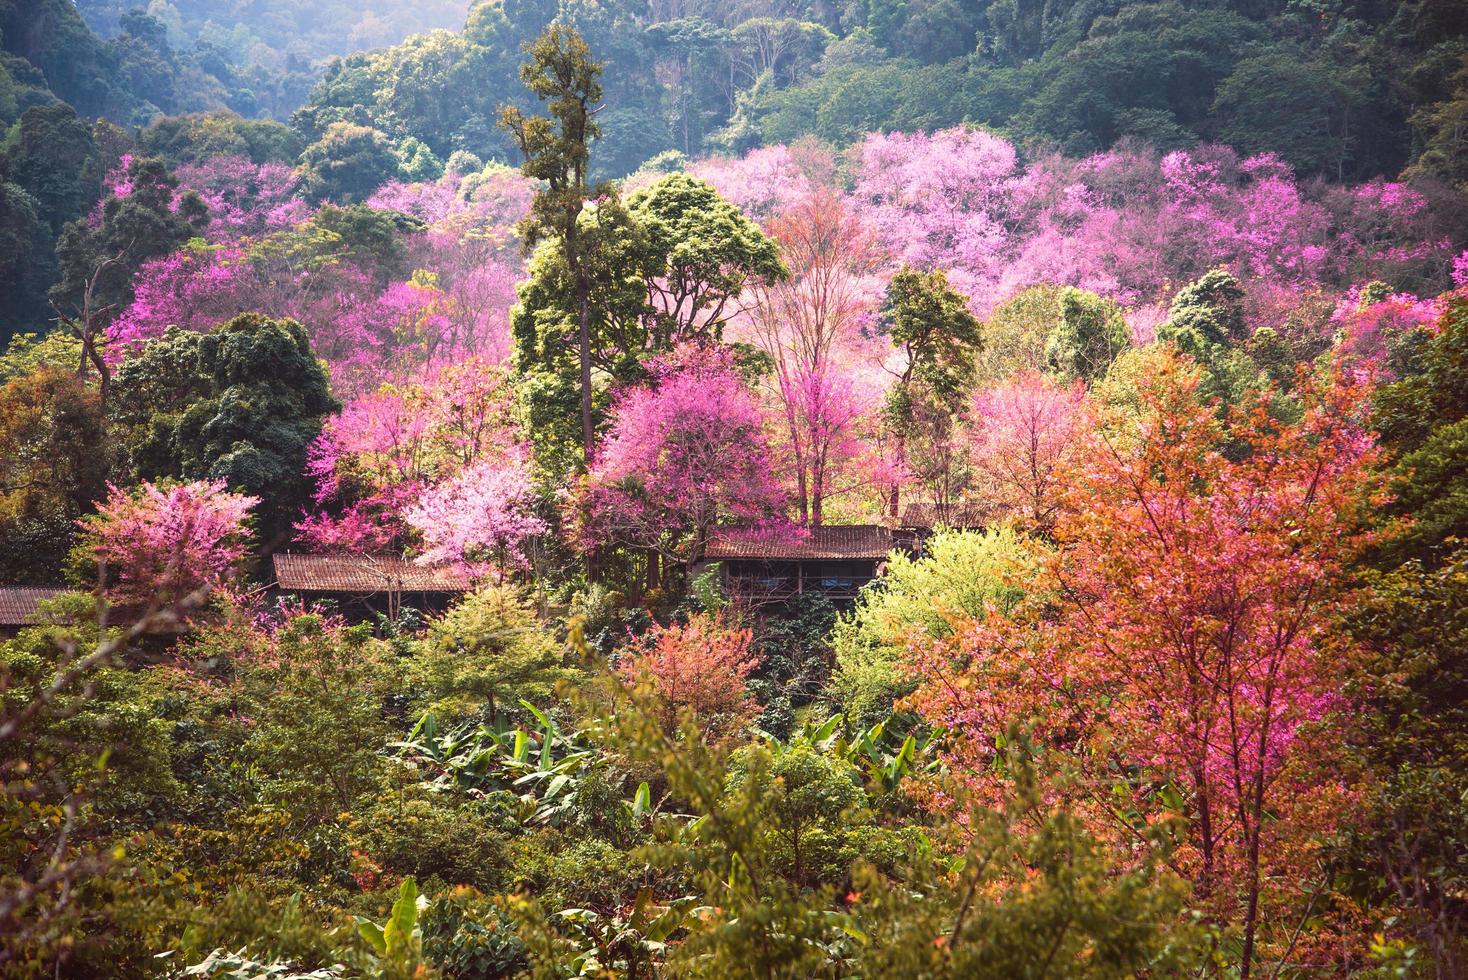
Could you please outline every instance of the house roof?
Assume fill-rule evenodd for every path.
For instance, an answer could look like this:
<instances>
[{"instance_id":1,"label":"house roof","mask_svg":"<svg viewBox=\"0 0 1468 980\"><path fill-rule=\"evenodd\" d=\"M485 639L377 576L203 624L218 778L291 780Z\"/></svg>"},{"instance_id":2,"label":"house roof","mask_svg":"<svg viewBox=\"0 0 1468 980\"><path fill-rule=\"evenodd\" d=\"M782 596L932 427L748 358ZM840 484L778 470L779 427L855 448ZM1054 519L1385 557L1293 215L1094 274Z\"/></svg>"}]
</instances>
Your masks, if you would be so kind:
<instances>
[{"instance_id":1,"label":"house roof","mask_svg":"<svg viewBox=\"0 0 1468 980\"><path fill-rule=\"evenodd\" d=\"M462 570L442 565L424 565L394 557L365 555L326 555L278 553L273 556L275 576L281 590L296 592L340 593L364 596L388 591L457 593L469 591L472 587L468 574Z\"/></svg>"},{"instance_id":2,"label":"house roof","mask_svg":"<svg viewBox=\"0 0 1468 980\"><path fill-rule=\"evenodd\" d=\"M977 529L985 527L990 521L992 515L982 506L971 504L950 504L940 508L935 502L913 502L905 506L902 511L901 527L925 530L940 526L961 529Z\"/></svg>"},{"instance_id":3,"label":"house roof","mask_svg":"<svg viewBox=\"0 0 1468 980\"><path fill-rule=\"evenodd\" d=\"M0 626L16 627L30 625L36 622L37 607L39 603L58 594L61 590L57 588L45 587L0 587Z\"/></svg>"},{"instance_id":4,"label":"house roof","mask_svg":"<svg viewBox=\"0 0 1468 980\"><path fill-rule=\"evenodd\" d=\"M912 534L879 525L824 525L801 529L793 536L758 535L741 535L736 531L715 531L704 553L705 560L737 559L796 560L883 559L895 548L911 549L914 543Z\"/></svg>"}]
</instances>

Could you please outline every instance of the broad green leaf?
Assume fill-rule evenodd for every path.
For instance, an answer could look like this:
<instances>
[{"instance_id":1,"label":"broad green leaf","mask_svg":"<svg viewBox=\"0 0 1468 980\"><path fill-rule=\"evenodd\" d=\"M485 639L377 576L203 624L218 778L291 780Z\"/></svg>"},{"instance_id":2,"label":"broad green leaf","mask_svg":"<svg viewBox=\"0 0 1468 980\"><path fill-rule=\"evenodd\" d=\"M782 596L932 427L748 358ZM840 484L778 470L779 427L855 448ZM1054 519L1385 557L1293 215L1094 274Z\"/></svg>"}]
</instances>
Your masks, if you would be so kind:
<instances>
[{"instance_id":1,"label":"broad green leaf","mask_svg":"<svg viewBox=\"0 0 1468 980\"><path fill-rule=\"evenodd\" d=\"M359 935L380 955L386 955L387 949L386 938L383 929L371 920L361 916L354 916L358 929Z\"/></svg>"},{"instance_id":2,"label":"broad green leaf","mask_svg":"<svg viewBox=\"0 0 1468 980\"><path fill-rule=\"evenodd\" d=\"M632 807L632 813L634 820L639 820L651 810L650 787L648 782L644 781L639 786L634 796Z\"/></svg>"},{"instance_id":3,"label":"broad green leaf","mask_svg":"<svg viewBox=\"0 0 1468 980\"><path fill-rule=\"evenodd\" d=\"M394 956L410 946L416 922L418 909L418 892L415 880L409 876L401 885L399 897L392 908L386 927L383 931L387 955Z\"/></svg>"}]
</instances>

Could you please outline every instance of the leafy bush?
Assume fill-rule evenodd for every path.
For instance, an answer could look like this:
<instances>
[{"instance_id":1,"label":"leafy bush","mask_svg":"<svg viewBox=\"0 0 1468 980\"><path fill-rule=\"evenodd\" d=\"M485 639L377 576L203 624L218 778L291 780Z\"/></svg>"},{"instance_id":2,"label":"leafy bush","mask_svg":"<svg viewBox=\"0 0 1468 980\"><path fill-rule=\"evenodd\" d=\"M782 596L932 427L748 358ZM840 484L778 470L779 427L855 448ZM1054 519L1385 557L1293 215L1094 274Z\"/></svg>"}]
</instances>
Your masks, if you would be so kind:
<instances>
[{"instance_id":1,"label":"leafy bush","mask_svg":"<svg viewBox=\"0 0 1468 980\"><path fill-rule=\"evenodd\" d=\"M431 902L422 914L424 957L446 976L461 980L496 980L525 973L528 969L528 952L509 917L490 900L469 888L457 888Z\"/></svg>"},{"instance_id":2,"label":"leafy bush","mask_svg":"<svg viewBox=\"0 0 1468 980\"><path fill-rule=\"evenodd\" d=\"M564 651L542 627L532 608L509 585L487 587L466 597L441 617L432 621L419 659L428 710L452 718L479 712L494 726L503 714L513 719L528 717L518 703L523 700L542 705L552 700L557 682L575 675L564 664Z\"/></svg>"},{"instance_id":3,"label":"leafy bush","mask_svg":"<svg viewBox=\"0 0 1468 980\"><path fill-rule=\"evenodd\" d=\"M890 713L895 702L916 687L916 679L904 673L900 657L909 640L947 637L951 615L982 616L989 605L1006 612L1025 595L1020 584L1034 564L1037 546L1006 527L987 532L941 531L928 538L921 558L895 552L889 559L886 577L864 590L853 611L838 620L833 635L837 665L830 692L857 724L873 725Z\"/></svg>"}]
</instances>

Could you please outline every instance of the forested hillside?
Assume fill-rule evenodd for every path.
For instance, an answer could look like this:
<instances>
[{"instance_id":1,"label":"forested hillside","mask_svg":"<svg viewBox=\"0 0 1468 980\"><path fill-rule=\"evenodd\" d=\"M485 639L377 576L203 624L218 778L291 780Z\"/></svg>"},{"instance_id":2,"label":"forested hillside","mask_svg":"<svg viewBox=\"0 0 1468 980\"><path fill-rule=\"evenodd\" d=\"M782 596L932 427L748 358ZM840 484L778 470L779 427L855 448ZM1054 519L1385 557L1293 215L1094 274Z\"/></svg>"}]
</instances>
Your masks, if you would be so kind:
<instances>
[{"instance_id":1,"label":"forested hillside","mask_svg":"<svg viewBox=\"0 0 1468 980\"><path fill-rule=\"evenodd\" d=\"M1021 144L1086 154L1130 137L1167 149L1206 140L1227 142L1245 154L1275 151L1302 174L1354 179L1397 172L1419 160L1426 171L1462 181L1467 11L1450 0L1399 3L1175 2L1149 3L920 0L801 4L603 3L558 7L553 2L494 1L477 5L461 35L433 34L388 50L352 57L332 67L298 120L314 136L338 118L373 126L396 138L416 136L442 157L457 149L504 154L491 125L496 104L520 98L515 73L519 47L558 15L574 21L612 67L603 118L605 145L600 167L618 176L666 148L692 155L790 141L806 134L845 144L869 131L933 129L968 122L994 127Z\"/></svg>"},{"instance_id":2,"label":"forested hillside","mask_svg":"<svg viewBox=\"0 0 1468 980\"><path fill-rule=\"evenodd\" d=\"M0 976L248 980L475 980L510 977L1463 977L1468 958L1468 9L1459 3L854 0L846 6L386 2L0 0Z\"/></svg>"}]
</instances>

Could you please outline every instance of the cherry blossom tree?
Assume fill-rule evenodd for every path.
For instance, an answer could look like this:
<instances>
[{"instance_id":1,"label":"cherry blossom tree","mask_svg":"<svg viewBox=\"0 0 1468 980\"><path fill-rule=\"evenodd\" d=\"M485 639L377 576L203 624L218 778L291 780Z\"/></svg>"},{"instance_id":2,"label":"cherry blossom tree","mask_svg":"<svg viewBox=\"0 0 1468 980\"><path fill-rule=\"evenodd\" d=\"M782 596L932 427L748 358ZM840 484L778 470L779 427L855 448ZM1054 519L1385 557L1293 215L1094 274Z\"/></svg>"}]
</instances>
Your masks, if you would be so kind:
<instances>
[{"instance_id":1,"label":"cherry blossom tree","mask_svg":"<svg viewBox=\"0 0 1468 980\"><path fill-rule=\"evenodd\" d=\"M1338 303L1329 321L1337 329L1337 348L1360 367L1374 372L1381 381L1400 380L1394 375L1391 355L1396 342L1404 339L1414 330L1434 330L1445 306L1440 298L1424 299L1408 294L1388 292L1380 282L1361 288L1354 288Z\"/></svg>"},{"instance_id":2,"label":"cherry blossom tree","mask_svg":"<svg viewBox=\"0 0 1468 980\"><path fill-rule=\"evenodd\" d=\"M799 206L820 186L830 185L836 165L827 151L817 146L797 144L793 146L779 145L754 149L739 157L714 157L697 162L690 168L693 175L709 182L726 198L757 221L764 223Z\"/></svg>"},{"instance_id":3,"label":"cherry blossom tree","mask_svg":"<svg viewBox=\"0 0 1468 980\"><path fill-rule=\"evenodd\" d=\"M230 241L257 236L293 227L310 218L311 208L296 195L300 181L293 169L285 164L269 162L257 165L244 156L219 155L207 158L200 162L181 166L175 171L182 188L196 191L208 208L210 216L209 234L214 241Z\"/></svg>"},{"instance_id":4,"label":"cherry blossom tree","mask_svg":"<svg viewBox=\"0 0 1468 980\"><path fill-rule=\"evenodd\" d=\"M788 280L759 287L757 303L748 322L749 337L770 356L774 367L771 393L784 424L781 437L802 523L821 524L826 498L851 487L841 486L837 475L863 455L856 438L859 422L880 396L879 386L855 384L854 378L863 362L874 368L881 361L866 329L873 324L882 297L881 256L859 219L834 192L818 190L768 224L769 233L779 242L791 274Z\"/></svg>"},{"instance_id":5,"label":"cherry blossom tree","mask_svg":"<svg viewBox=\"0 0 1468 980\"><path fill-rule=\"evenodd\" d=\"M259 498L229 492L223 480L166 485L144 483L133 492L109 484L107 499L100 504L96 514L78 522L86 535L86 548L97 563L100 594L116 609L135 615L156 608L188 606L187 600L197 592L224 589L233 583L250 540L245 520Z\"/></svg>"},{"instance_id":6,"label":"cherry blossom tree","mask_svg":"<svg viewBox=\"0 0 1468 980\"><path fill-rule=\"evenodd\" d=\"M1001 385L976 393L970 413L970 460L975 472L976 492L986 502L1014 516L1025 528L1048 531L1062 503L1059 480L1064 466L1082 434L1081 408L1086 391L1081 381L1066 385L1036 371L1022 371Z\"/></svg>"},{"instance_id":7,"label":"cherry blossom tree","mask_svg":"<svg viewBox=\"0 0 1468 980\"><path fill-rule=\"evenodd\" d=\"M858 163L852 202L885 250L902 262L924 270L946 269L956 288L969 295L989 292L983 285L997 280L1010 246L1011 232L1008 225L1012 203L1008 185L1017 172L1017 153L1010 143L981 129L960 127L931 134L872 133L853 151Z\"/></svg>"},{"instance_id":8,"label":"cherry blossom tree","mask_svg":"<svg viewBox=\"0 0 1468 980\"><path fill-rule=\"evenodd\" d=\"M402 515L427 489L477 464L516 460L524 453L515 429L512 390L503 367L473 357L460 363L440 367L419 382L400 386L388 385L348 401L339 414L329 419L308 454L307 471L317 485L313 499L318 509L296 525L300 539L317 550L370 552L407 544L411 532Z\"/></svg>"},{"instance_id":9,"label":"cherry blossom tree","mask_svg":"<svg viewBox=\"0 0 1468 980\"><path fill-rule=\"evenodd\" d=\"M687 345L654 366L654 383L624 392L613 407L611 429L579 493L577 520L582 547L591 552L606 541L631 544L673 561L693 561L701 551L713 526L720 523L753 524L781 514L786 497L771 468L758 401L745 385L727 352L715 346Z\"/></svg>"},{"instance_id":10,"label":"cherry blossom tree","mask_svg":"<svg viewBox=\"0 0 1468 980\"><path fill-rule=\"evenodd\" d=\"M513 255L516 246L515 227L529 212L535 185L517 170L492 164L479 172L463 174L449 172L437 181L414 183L390 181L377 190L366 202L370 207L401 212L422 220L435 233L449 236L459 241L491 241L503 250L502 257Z\"/></svg>"},{"instance_id":11,"label":"cherry blossom tree","mask_svg":"<svg viewBox=\"0 0 1468 980\"><path fill-rule=\"evenodd\" d=\"M422 536L423 547L418 559L425 563L444 563L464 568L478 576L492 574L501 582L509 571L527 567L529 540L548 533L548 525L534 513L535 495L527 467L518 459L477 462L444 482L425 490L405 515L406 522Z\"/></svg>"}]
</instances>

